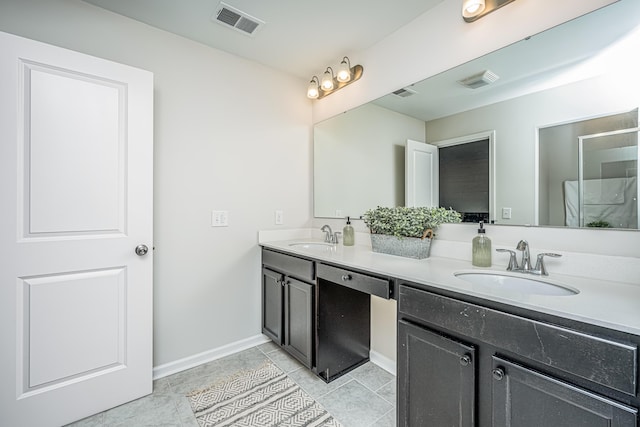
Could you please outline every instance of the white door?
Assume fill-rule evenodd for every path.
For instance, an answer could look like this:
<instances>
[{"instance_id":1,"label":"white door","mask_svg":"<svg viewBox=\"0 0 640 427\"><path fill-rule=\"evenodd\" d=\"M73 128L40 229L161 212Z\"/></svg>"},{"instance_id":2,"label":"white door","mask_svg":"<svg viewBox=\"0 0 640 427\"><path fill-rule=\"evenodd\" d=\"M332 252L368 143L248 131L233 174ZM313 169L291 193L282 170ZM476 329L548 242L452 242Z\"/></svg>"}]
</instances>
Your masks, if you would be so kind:
<instances>
[{"instance_id":1,"label":"white door","mask_svg":"<svg viewBox=\"0 0 640 427\"><path fill-rule=\"evenodd\" d=\"M0 426L52 426L68 423L152 392L152 251L140 257L133 252L139 244L152 248L152 162L153 79L151 73L8 34L0 34L0 306Z\"/></svg>"},{"instance_id":2,"label":"white door","mask_svg":"<svg viewBox=\"0 0 640 427\"><path fill-rule=\"evenodd\" d=\"M439 203L439 174L438 149L436 146L411 140L407 140L405 151L405 206L410 207L437 207Z\"/></svg>"}]
</instances>

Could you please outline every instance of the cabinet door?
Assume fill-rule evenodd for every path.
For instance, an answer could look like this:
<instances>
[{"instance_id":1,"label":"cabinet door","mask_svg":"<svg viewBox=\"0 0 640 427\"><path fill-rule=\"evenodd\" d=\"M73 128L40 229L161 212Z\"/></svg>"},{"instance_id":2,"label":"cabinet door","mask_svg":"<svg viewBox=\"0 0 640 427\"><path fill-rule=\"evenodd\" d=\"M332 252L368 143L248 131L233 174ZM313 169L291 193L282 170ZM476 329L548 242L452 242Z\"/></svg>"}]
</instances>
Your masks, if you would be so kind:
<instances>
[{"instance_id":1,"label":"cabinet door","mask_svg":"<svg viewBox=\"0 0 640 427\"><path fill-rule=\"evenodd\" d=\"M295 357L308 367L312 367L313 309L313 304L314 286L297 280L292 278L287 277L284 285L285 321L284 348Z\"/></svg>"},{"instance_id":2,"label":"cabinet door","mask_svg":"<svg viewBox=\"0 0 640 427\"><path fill-rule=\"evenodd\" d=\"M398 396L403 397L398 400L398 426L452 426L469 427L475 425L475 369L475 348L456 341L404 321L400 321L398 333Z\"/></svg>"},{"instance_id":3,"label":"cabinet door","mask_svg":"<svg viewBox=\"0 0 640 427\"><path fill-rule=\"evenodd\" d=\"M509 426L528 427L548 426L561 427L598 427L602 426L613 427L637 427L637 410L593 393L494 356L493 365L492 397L493 401L493 427Z\"/></svg>"},{"instance_id":4,"label":"cabinet door","mask_svg":"<svg viewBox=\"0 0 640 427\"><path fill-rule=\"evenodd\" d=\"M282 274L274 272L268 269L263 269L262 298L262 332L273 340L278 345L282 345L283 317L283 289L284 277Z\"/></svg>"}]
</instances>

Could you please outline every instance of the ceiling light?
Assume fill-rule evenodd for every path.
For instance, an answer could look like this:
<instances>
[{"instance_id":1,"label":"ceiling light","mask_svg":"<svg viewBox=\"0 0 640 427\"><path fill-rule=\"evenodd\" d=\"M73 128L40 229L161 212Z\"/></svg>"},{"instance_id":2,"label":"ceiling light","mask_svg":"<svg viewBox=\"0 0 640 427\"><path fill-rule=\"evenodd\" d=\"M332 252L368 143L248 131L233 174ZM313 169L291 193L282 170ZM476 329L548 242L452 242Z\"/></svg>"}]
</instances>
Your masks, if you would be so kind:
<instances>
[{"instance_id":1,"label":"ceiling light","mask_svg":"<svg viewBox=\"0 0 640 427\"><path fill-rule=\"evenodd\" d=\"M309 84L307 92L307 97L314 99L320 99L360 79L363 72L363 66L357 65L351 67L349 58L344 56L338 68L337 75L334 75L334 71L332 67L327 67L321 80L316 76L313 76Z\"/></svg>"},{"instance_id":2,"label":"ceiling light","mask_svg":"<svg viewBox=\"0 0 640 427\"><path fill-rule=\"evenodd\" d=\"M466 22L472 22L496 10L501 7L516 0L463 0L462 14L463 18Z\"/></svg>"}]
</instances>

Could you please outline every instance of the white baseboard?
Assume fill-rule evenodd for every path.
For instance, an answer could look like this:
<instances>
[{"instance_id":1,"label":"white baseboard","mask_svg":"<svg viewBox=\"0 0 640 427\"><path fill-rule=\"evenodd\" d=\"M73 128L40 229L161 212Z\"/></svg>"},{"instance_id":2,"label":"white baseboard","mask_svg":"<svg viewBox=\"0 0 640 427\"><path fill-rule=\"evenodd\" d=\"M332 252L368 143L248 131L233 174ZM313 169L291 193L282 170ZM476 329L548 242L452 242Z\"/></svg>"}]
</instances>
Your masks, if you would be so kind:
<instances>
[{"instance_id":1,"label":"white baseboard","mask_svg":"<svg viewBox=\"0 0 640 427\"><path fill-rule=\"evenodd\" d=\"M158 366L153 368L153 378L154 380L168 376L197 366L250 348L271 341L264 334L260 334L194 355ZM370 361L393 375L396 375L396 362L393 360L375 351L370 351Z\"/></svg>"},{"instance_id":2,"label":"white baseboard","mask_svg":"<svg viewBox=\"0 0 640 427\"><path fill-rule=\"evenodd\" d=\"M254 336L194 355L158 366L153 368L153 380L165 377L169 375L189 369L197 366L247 349L270 341L270 339L262 334Z\"/></svg>"},{"instance_id":3,"label":"white baseboard","mask_svg":"<svg viewBox=\"0 0 640 427\"><path fill-rule=\"evenodd\" d=\"M395 361L379 353L374 351L370 351L370 361L395 376L397 372L397 365Z\"/></svg>"}]
</instances>

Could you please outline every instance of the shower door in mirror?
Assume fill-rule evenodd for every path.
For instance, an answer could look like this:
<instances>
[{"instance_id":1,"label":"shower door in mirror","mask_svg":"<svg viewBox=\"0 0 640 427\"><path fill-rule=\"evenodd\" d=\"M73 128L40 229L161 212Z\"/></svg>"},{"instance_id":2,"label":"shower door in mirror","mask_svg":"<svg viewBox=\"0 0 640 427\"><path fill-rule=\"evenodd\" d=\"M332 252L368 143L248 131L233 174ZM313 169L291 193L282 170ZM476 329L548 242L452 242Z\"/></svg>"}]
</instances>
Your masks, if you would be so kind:
<instances>
[{"instance_id":1,"label":"shower door in mirror","mask_svg":"<svg viewBox=\"0 0 640 427\"><path fill-rule=\"evenodd\" d=\"M567 200L577 200L577 206L568 204L567 209L567 218L579 222L571 225L587 227L638 229L638 188L637 179L638 157L638 135L640 128L626 129L583 136L579 136L579 178L577 183L568 180L565 184L565 195Z\"/></svg>"}]
</instances>

